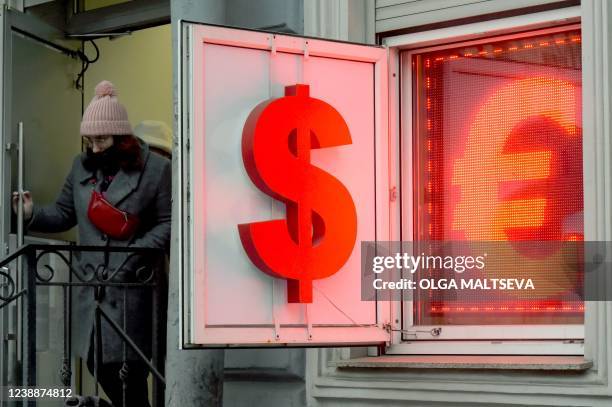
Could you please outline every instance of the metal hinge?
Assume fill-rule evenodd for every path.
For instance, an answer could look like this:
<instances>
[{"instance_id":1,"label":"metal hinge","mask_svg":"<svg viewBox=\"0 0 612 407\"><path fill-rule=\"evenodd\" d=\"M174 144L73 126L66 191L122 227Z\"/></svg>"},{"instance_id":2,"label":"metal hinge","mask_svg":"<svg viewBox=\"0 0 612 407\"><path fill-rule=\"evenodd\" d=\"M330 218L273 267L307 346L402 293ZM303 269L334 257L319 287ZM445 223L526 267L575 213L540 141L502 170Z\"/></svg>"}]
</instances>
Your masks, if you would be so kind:
<instances>
[{"instance_id":1,"label":"metal hinge","mask_svg":"<svg viewBox=\"0 0 612 407\"><path fill-rule=\"evenodd\" d=\"M388 333L395 332L399 332L403 334L412 335L416 337L418 333L428 333L433 337L439 337L442 331L442 327L436 327L429 330L419 330L415 329L407 330L397 329L393 329L390 323L386 323L383 327Z\"/></svg>"},{"instance_id":2,"label":"metal hinge","mask_svg":"<svg viewBox=\"0 0 612 407\"><path fill-rule=\"evenodd\" d=\"M24 0L8 0L6 3L8 9L13 10L15 10L22 13L24 12L25 8Z\"/></svg>"},{"instance_id":3,"label":"metal hinge","mask_svg":"<svg viewBox=\"0 0 612 407\"><path fill-rule=\"evenodd\" d=\"M397 199L398 191L397 193L397 188L398 187L394 186L389 189L389 201L391 202L395 202Z\"/></svg>"},{"instance_id":4,"label":"metal hinge","mask_svg":"<svg viewBox=\"0 0 612 407\"><path fill-rule=\"evenodd\" d=\"M277 54L276 43L276 35L272 35L271 39L270 37L271 42L270 45L270 49L271 55L275 56Z\"/></svg>"},{"instance_id":5,"label":"metal hinge","mask_svg":"<svg viewBox=\"0 0 612 407\"><path fill-rule=\"evenodd\" d=\"M563 341L563 344L584 344L584 339L568 339Z\"/></svg>"}]
</instances>

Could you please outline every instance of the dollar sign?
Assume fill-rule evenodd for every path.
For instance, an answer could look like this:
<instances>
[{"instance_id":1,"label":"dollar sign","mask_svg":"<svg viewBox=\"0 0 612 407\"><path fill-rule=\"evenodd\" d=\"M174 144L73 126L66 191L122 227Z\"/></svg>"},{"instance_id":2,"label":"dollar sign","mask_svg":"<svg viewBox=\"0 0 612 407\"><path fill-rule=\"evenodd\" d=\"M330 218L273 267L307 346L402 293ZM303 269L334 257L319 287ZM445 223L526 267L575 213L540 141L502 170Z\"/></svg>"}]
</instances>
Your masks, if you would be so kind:
<instances>
[{"instance_id":1,"label":"dollar sign","mask_svg":"<svg viewBox=\"0 0 612 407\"><path fill-rule=\"evenodd\" d=\"M325 101L309 97L309 85L299 85L285 87L285 97L262 102L250 114L243 129L242 152L245 167L253 183L263 192L286 204L286 219L258 222L238 225L241 242L251 261L261 270L275 277L287 279L287 296L290 303L312 303L312 281L333 275L341 268L351 255L356 239L357 223L355 206L348 190L338 179L310 163L310 149L323 148L351 144L352 140L346 123L338 111Z\"/></svg>"}]
</instances>

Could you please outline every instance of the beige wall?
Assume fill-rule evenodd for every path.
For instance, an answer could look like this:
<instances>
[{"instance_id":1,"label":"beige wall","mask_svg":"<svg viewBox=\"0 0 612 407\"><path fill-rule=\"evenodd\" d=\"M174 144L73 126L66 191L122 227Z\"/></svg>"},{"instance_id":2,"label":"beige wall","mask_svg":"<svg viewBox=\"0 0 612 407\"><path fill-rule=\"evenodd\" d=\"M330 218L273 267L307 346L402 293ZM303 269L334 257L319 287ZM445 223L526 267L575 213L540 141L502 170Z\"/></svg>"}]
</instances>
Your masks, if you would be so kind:
<instances>
[{"instance_id":1,"label":"beige wall","mask_svg":"<svg viewBox=\"0 0 612 407\"><path fill-rule=\"evenodd\" d=\"M83 11L87 11L95 9L109 6L127 2L132 0L83 0L79 3L81 3L81 8Z\"/></svg>"},{"instance_id":2,"label":"beige wall","mask_svg":"<svg viewBox=\"0 0 612 407\"><path fill-rule=\"evenodd\" d=\"M163 121L172 129L172 74L171 35L170 25L156 27L137 31L129 35L116 38L112 40L106 39L95 40L100 50L100 59L90 66L85 76L85 104L87 105L94 95L94 89L96 84L103 80L109 80L115 84L120 102L126 106L132 127L144 120L156 120ZM86 47L87 55L92 59L95 55L95 51L89 42Z\"/></svg>"}]
</instances>

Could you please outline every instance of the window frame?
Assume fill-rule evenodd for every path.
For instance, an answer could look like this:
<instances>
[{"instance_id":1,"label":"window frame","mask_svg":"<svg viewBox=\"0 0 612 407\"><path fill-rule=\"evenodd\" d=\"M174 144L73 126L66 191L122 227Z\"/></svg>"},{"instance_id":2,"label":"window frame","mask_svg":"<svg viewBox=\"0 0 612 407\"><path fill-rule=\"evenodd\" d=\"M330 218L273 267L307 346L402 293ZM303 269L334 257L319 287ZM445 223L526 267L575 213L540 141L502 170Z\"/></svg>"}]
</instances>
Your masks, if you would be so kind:
<instances>
[{"instance_id":1,"label":"window frame","mask_svg":"<svg viewBox=\"0 0 612 407\"><path fill-rule=\"evenodd\" d=\"M400 189L400 204L397 209L398 227L395 238L399 240L412 240L415 212L413 196L413 159L412 144L414 139L412 124L412 63L402 63L402 58L410 58L415 53L490 41L493 36L496 42L510 36L514 38L569 30L580 26L580 6L542 12L440 29L386 38L383 42L390 49L390 124L394 150L392 155L396 156L399 164L395 176ZM412 305L409 299L392 305L393 319L391 344L385 352L391 354L527 354L584 355L584 325L465 325L445 326L436 337L430 331L438 326L412 326ZM595 185L584 182L585 215L589 206L587 202L595 196ZM595 222L594 217L585 216L585 240L597 240L591 232L596 229L587 222ZM587 169L587 162L583 158L583 170L585 179L591 169ZM587 142L586 138L594 136L583 131L583 148Z\"/></svg>"}]
</instances>

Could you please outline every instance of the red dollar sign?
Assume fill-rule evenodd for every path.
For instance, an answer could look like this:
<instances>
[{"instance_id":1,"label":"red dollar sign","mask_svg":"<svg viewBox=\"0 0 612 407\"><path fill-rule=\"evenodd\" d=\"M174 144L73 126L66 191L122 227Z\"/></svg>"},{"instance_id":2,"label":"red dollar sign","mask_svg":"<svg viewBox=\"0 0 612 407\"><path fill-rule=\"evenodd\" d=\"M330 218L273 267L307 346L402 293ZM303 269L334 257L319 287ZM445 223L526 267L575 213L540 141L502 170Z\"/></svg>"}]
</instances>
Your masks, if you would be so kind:
<instances>
[{"instance_id":1,"label":"red dollar sign","mask_svg":"<svg viewBox=\"0 0 612 407\"><path fill-rule=\"evenodd\" d=\"M356 238L357 227L356 210L349 191L337 178L310 164L310 150L351 144L352 140L346 123L338 111L327 103L309 96L309 85L286 86L285 97L266 101L258 105L250 114L243 130L242 151L245 167L253 183L261 190L272 197L286 204L286 219L266 221L239 225L239 233L243 246L252 262L261 270L273 276L287 279L288 299L290 303L312 303L312 281L333 275L342 267L352 253Z\"/></svg>"}]
</instances>

